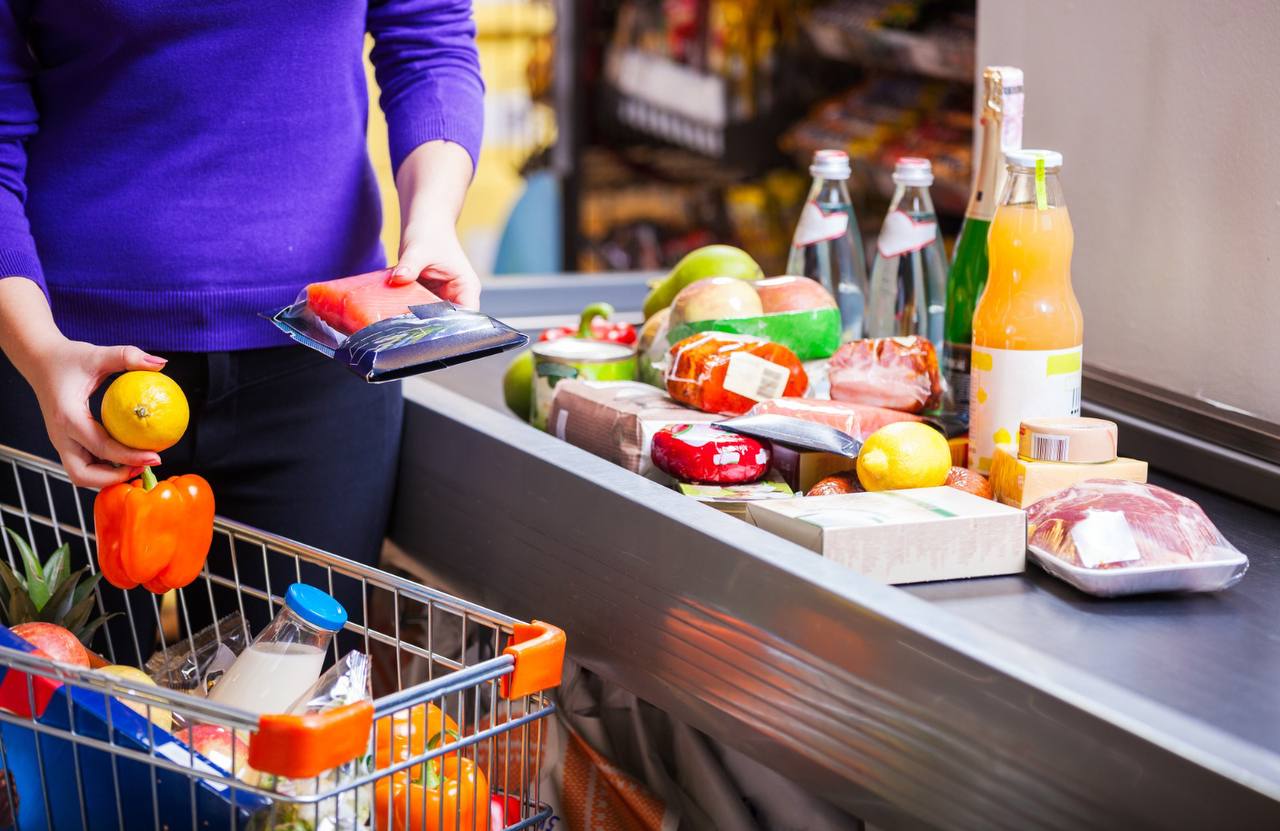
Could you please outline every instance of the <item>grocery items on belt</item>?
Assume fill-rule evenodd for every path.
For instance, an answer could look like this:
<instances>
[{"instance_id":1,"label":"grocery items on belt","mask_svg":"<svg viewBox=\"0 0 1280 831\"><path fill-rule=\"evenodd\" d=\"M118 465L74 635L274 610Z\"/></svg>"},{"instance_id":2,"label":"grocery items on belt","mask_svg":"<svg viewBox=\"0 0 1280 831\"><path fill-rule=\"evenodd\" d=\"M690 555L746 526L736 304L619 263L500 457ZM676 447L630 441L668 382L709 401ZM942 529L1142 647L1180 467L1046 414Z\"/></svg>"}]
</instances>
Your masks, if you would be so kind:
<instances>
[{"instance_id":1,"label":"grocery items on belt","mask_svg":"<svg viewBox=\"0 0 1280 831\"><path fill-rule=\"evenodd\" d=\"M1024 515L1021 511L947 486L909 490L817 496L749 505L750 518L757 526L790 540L880 582L894 584L1018 573L1025 569L1026 537Z\"/></svg>"},{"instance_id":2,"label":"grocery items on belt","mask_svg":"<svg viewBox=\"0 0 1280 831\"><path fill-rule=\"evenodd\" d=\"M919 417L896 410L841 401L819 400L785 397L760 402L749 411L748 415L776 414L828 425L860 441L887 424L905 421L920 421Z\"/></svg>"},{"instance_id":3,"label":"grocery items on belt","mask_svg":"<svg viewBox=\"0 0 1280 831\"><path fill-rule=\"evenodd\" d=\"M1027 510L1027 541L1033 556L1043 568L1087 592L1107 596L1153 591L1209 591L1229 587L1242 577L1249 562L1219 531L1195 502L1158 486L1119 480L1091 479L1077 483L1031 505Z\"/></svg>"},{"instance_id":4,"label":"grocery items on belt","mask_svg":"<svg viewBox=\"0 0 1280 831\"><path fill-rule=\"evenodd\" d=\"M849 470L830 475L818 481L806 492L806 496L825 496L860 492L864 491L857 479L856 471Z\"/></svg>"},{"instance_id":5,"label":"grocery items on belt","mask_svg":"<svg viewBox=\"0 0 1280 831\"><path fill-rule=\"evenodd\" d=\"M993 499L993 491L990 481L980 474L965 467L952 465L944 482L946 486L953 487L989 499Z\"/></svg>"},{"instance_id":6,"label":"grocery items on belt","mask_svg":"<svg viewBox=\"0 0 1280 831\"><path fill-rule=\"evenodd\" d=\"M158 483L150 468L144 468L141 479L112 485L99 492L94 501L94 511L99 569L107 581L118 588L127 589L141 584L158 595L190 584L202 571L212 540L215 506L214 497L207 481L196 474L184 474Z\"/></svg>"},{"instance_id":7,"label":"grocery items on belt","mask_svg":"<svg viewBox=\"0 0 1280 831\"><path fill-rule=\"evenodd\" d=\"M764 276L760 266L745 251L728 245L708 245L693 251L683 257L665 278L652 288L643 305L643 312L646 319L671 305L677 294L688 285L702 279L716 277L727 277L742 280L756 280Z\"/></svg>"},{"instance_id":8,"label":"grocery items on belt","mask_svg":"<svg viewBox=\"0 0 1280 831\"><path fill-rule=\"evenodd\" d=\"M781 443L771 443L772 471L798 493L806 493L812 490L818 483L843 472L848 472L852 461L849 457L841 454L800 449Z\"/></svg>"},{"instance_id":9,"label":"grocery items on belt","mask_svg":"<svg viewBox=\"0 0 1280 831\"><path fill-rule=\"evenodd\" d=\"M102 425L114 439L128 447L159 452L175 445L185 432L189 421L189 406L184 393L177 383L161 372L136 370L122 373L109 385L104 395L101 408Z\"/></svg>"},{"instance_id":10,"label":"grocery items on belt","mask_svg":"<svg viewBox=\"0 0 1280 831\"><path fill-rule=\"evenodd\" d=\"M504 402L510 411L524 421L529 421L532 412L534 360L531 351L526 350L519 353L513 358L503 376L503 388Z\"/></svg>"},{"instance_id":11,"label":"grocery items on belt","mask_svg":"<svg viewBox=\"0 0 1280 831\"><path fill-rule=\"evenodd\" d=\"M988 270L987 238L1005 174L1004 153L1021 148L1024 101L1022 70L1015 67L987 66L983 73L980 127L980 154L977 172L961 229L955 243L954 258L948 273L945 317L944 372L950 395L950 410L968 423L970 370L974 309L986 283Z\"/></svg>"},{"instance_id":12,"label":"grocery items on belt","mask_svg":"<svg viewBox=\"0 0 1280 831\"><path fill-rule=\"evenodd\" d=\"M699 483L724 484L736 484L753 482L762 478L769 469L770 453L765 444L753 438L729 432L709 424L678 424L663 428L653 435L651 452L654 464L660 469L681 481Z\"/></svg>"},{"instance_id":13,"label":"grocery items on belt","mask_svg":"<svg viewBox=\"0 0 1280 831\"><path fill-rule=\"evenodd\" d=\"M816 281L831 295L837 298L842 322L841 341L864 337L863 319L867 284L866 262L857 221L847 185L851 172L848 154L843 150L822 149L815 151L810 169L813 180L794 233L786 272Z\"/></svg>"},{"instance_id":14,"label":"grocery items on belt","mask_svg":"<svg viewBox=\"0 0 1280 831\"><path fill-rule=\"evenodd\" d=\"M989 270L987 285L974 311L971 372L969 468L989 472L998 445L1013 443L1020 422L1025 418L1073 416L1080 413L1083 317L1071 285L1072 226L1058 177L1063 156L1053 151L1019 150L1008 153L1009 178L988 235Z\"/></svg>"},{"instance_id":15,"label":"grocery items on belt","mask_svg":"<svg viewBox=\"0 0 1280 831\"><path fill-rule=\"evenodd\" d=\"M944 436L931 426L917 422L899 422L882 427L866 439L858 456L856 468L860 482L867 491L897 490L941 486L946 482L951 466L950 448Z\"/></svg>"},{"instance_id":16,"label":"grocery items on belt","mask_svg":"<svg viewBox=\"0 0 1280 831\"><path fill-rule=\"evenodd\" d=\"M605 381L635 380L636 374L636 358L634 346L577 338L563 338L547 342L536 343L532 349L534 363L531 423L539 429L547 429L547 420L556 386L562 381L575 379Z\"/></svg>"},{"instance_id":17,"label":"grocery items on belt","mask_svg":"<svg viewBox=\"0 0 1280 831\"><path fill-rule=\"evenodd\" d=\"M311 284L303 290L293 304L264 314L274 325L294 341L335 360L369 382L390 381L526 345L528 337L479 312L460 309L440 299L416 282L394 286L387 283L389 268L375 272Z\"/></svg>"},{"instance_id":18,"label":"grocery items on belt","mask_svg":"<svg viewBox=\"0 0 1280 831\"><path fill-rule=\"evenodd\" d=\"M669 344L668 337L671 309L667 307L657 312L646 320L639 335L637 346L637 376L640 381L665 390L665 361Z\"/></svg>"},{"instance_id":19,"label":"grocery items on belt","mask_svg":"<svg viewBox=\"0 0 1280 831\"><path fill-rule=\"evenodd\" d=\"M111 616L107 615L91 617L95 611L95 587L101 578L100 574L86 575L87 568L70 571L70 543L63 543L43 564L23 537L11 528L5 529L22 564L22 573L18 574L6 558L0 557L0 623L10 627L38 623L63 627L78 643L88 646L98 628Z\"/></svg>"},{"instance_id":20,"label":"grocery items on belt","mask_svg":"<svg viewBox=\"0 0 1280 831\"><path fill-rule=\"evenodd\" d=\"M609 303L593 303L583 309L578 326L551 327L543 331L539 337L539 341L548 341L568 337L576 337L629 345L636 344L637 334L635 328L631 323L614 321L615 310Z\"/></svg>"},{"instance_id":21,"label":"grocery items on belt","mask_svg":"<svg viewBox=\"0 0 1280 831\"><path fill-rule=\"evenodd\" d=\"M797 449L841 455L848 461L856 458L862 443L841 431L824 424L787 416L770 414L758 415L749 414L721 422L721 428L778 444L786 444Z\"/></svg>"},{"instance_id":22,"label":"grocery items on belt","mask_svg":"<svg viewBox=\"0 0 1280 831\"><path fill-rule=\"evenodd\" d=\"M1114 422L1093 418L1061 417L1024 420L1019 427L1017 447L1013 444L996 446L991 466L991 479L995 499L1016 507L1025 507L1073 484L1088 479L1114 479L1145 483L1149 466L1145 461L1116 457L1118 429Z\"/></svg>"},{"instance_id":23,"label":"grocery items on belt","mask_svg":"<svg viewBox=\"0 0 1280 831\"><path fill-rule=\"evenodd\" d=\"M854 403L888 408L914 413L934 409L940 402L942 390L936 353L929 339L912 336L861 340L845 344L831 358L829 372L832 399Z\"/></svg>"},{"instance_id":24,"label":"grocery items on belt","mask_svg":"<svg viewBox=\"0 0 1280 831\"><path fill-rule=\"evenodd\" d=\"M915 335L930 340L937 351L941 351L946 297L947 262L929 189L933 182L932 165L926 158L903 157L897 160L892 177L895 190L877 241L876 253L870 276L866 318L866 336L875 338Z\"/></svg>"},{"instance_id":25,"label":"grocery items on belt","mask_svg":"<svg viewBox=\"0 0 1280 831\"><path fill-rule=\"evenodd\" d=\"M345 625L348 613L336 599L317 588L301 583L294 583L287 588L283 605L275 618L237 658L233 665L208 694L211 700L258 714L286 712L321 674L325 653L334 634Z\"/></svg>"},{"instance_id":26,"label":"grocery items on belt","mask_svg":"<svg viewBox=\"0 0 1280 831\"><path fill-rule=\"evenodd\" d=\"M707 332L684 339L671 346L667 357L666 380L668 392L673 399L704 411L733 415L745 413L758 401L779 397L804 395L808 382L803 367L793 352L781 345L749 336Z\"/></svg>"},{"instance_id":27,"label":"grocery items on belt","mask_svg":"<svg viewBox=\"0 0 1280 831\"><path fill-rule=\"evenodd\" d=\"M749 522L748 508L750 504L766 501L791 499L794 495L790 487L784 482L768 479L747 484L717 485L682 483L677 486L682 494L727 514Z\"/></svg>"},{"instance_id":28,"label":"grocery items on belt","mask_svg":"<svg viewBox=\"0 0 1280 831\"><path fill-rule=\"evenodd\" d=\"M802 277L784 276L761 280L750 284L724 278L700 281L689 286L678 295L672 307L668 340L674 342L701 331L719 331L756 336L787 346L803 361L827 358L840 346L840 316L834 299L819 284ZM753 288L757 297L748 299L744 294Z\"/></svg>"},{"instance_id":29,"label":"grocery items on belt","mask_svg":"<svg viewBox=\"0 0 1280 831\"><path fill-rule=\"evenodd\" d=\"M634 381L605 382L570 380L557 383L548 416L547 430L558 438L641 475L648 475L653 469L651 458L651 438L660 429L677 423L708 423L722 420L722 416L691 410L671 400L663 390Z\"/></svg>"}]
</instances>

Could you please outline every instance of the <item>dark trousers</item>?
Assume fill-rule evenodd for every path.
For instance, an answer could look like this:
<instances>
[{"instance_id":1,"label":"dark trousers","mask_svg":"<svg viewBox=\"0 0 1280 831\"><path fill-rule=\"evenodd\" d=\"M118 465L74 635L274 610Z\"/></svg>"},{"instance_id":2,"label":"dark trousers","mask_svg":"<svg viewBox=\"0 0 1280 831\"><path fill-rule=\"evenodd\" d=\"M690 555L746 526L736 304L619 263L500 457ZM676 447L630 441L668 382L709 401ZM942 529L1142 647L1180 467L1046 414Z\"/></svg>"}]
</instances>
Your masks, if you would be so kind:
<instances>
[{"instance_id":1,"label":"dark trousers","mask_svg":"<svg viewBox=\"0 0 1280 831\"><path fill-rule=\"evenodd\" d=\"M392 499L404 407L399 383L370 385L331 360L301 346L216 353L161 353L170 360L164 370L185 390L191 409L191 422L182 441L162 454L159 478L189 472L199 473L212 484L218 514L365 564L377 564ZM7 360L0 356L0 443L56 460L33 391ZM144 589L131 590L132 621L117 619L110 624L117 662L139 665L149 656L156 622ZM238 577L243 583L265 589L262 556L237 548ZM335 591L355 620L361 617L361 593L353 581L344 581ZM225 540L216 540L209 562L213 572L232 576L231 559ZM188 596L189 625L199 628L213 617L206 591L201 603ZM281 569L271 566L271 591L279 597L297 577L293 564ZM270 619L265 602L245 606L254 633ZM0 501L15 505L13 475L0 476ZM105 600L110 608L121 609L120 593L103 584ZM126 622L138 633L142 654L135 656L131 636L122 635ZM303 580L327 589L320 572L303 570ZM220 616L236 606L221 596L216 604ZM97 414L100 389L91 406Z\"/></svg>"}]
</instances>

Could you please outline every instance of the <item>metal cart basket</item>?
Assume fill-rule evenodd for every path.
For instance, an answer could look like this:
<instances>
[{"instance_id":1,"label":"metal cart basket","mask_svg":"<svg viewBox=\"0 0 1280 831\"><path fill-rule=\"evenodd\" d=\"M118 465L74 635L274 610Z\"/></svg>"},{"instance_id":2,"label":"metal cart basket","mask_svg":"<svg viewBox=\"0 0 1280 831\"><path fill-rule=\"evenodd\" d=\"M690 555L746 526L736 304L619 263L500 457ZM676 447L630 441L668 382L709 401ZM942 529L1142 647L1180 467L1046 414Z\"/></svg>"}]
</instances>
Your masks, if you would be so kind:
<instances>
[{"instance_id":1,"label":"metal cart basket","mask_svg":"<svg viewBox=\"0 0 1280 831\"><path fill-rule=\"evenodd\" d=\"M101 581L94 590L98 611L122 613L99 631L91 662L140 666L149 659L171 664L197 652L196 630L204 630L211 651L251 641L254 629L274 617L290 582L307 582L345 599L350 619L334 639L327 666L353 648L370 655L374 669L374 698L313 714L260 716L186 692L47 659L3 626L0 633L0 829L260 829L267 831L362 829L514 829L543 827L551 812L539 799L540 751L553 705L543 693L559 683L565 635L550 624L525 623L407 580L219 517L209 560L197 581L176 592L177 638L172 637L172 611L143 587L122 593ZM23 567L11 530L41 554L67 544L70 568L96 571L95 538L88 524L94 494L72 487L59 466L0 444L0 535L9 565Z\"/></svg>"}]
</instances>

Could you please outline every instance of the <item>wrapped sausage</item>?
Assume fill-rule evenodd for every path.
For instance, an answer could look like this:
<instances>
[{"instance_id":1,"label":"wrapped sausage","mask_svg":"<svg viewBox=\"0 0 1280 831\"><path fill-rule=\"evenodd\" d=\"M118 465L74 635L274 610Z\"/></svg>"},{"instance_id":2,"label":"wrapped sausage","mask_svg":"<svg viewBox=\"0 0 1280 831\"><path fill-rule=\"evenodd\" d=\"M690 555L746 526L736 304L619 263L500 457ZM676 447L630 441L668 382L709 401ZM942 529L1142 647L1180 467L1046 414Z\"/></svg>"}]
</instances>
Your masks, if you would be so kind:
<instances>
[{"instance_id":1,"label":"wrapped sausage","mask_svg":"<svg viewBox=\"0 0 1280 831\"><path fill-rule=\"evenodd\" d=\"M941 400L942 388L936 353L932 345L926 338L914 337L866 339L845 344L831 359L829 373L832 399L916 413L937 408Z\"/></svg>"},{"instance_id":2,"label":"wrapped sausage","mask_svg":"<svg viewBox=\"0 0 1280 831\"><path fill-rule=\"evenodd\" d=\"M652 440L652 459L656 466L677 479L688 482L719 484L736 484L753 482L762 478L768 470L770 458L769 450L763 443L753 438L728 432L708 424L680 424L664 428L656 433Z\"/></svg>"},{"instance_id":3,"label":"wrapped sausage","mask_svg":"<svg viewBox=\"0 0 1280 831\"><path fill-rule=\"evenodd\" d=\"M822 496L862 492L863 490L857 478L855 471L850 470L828 476L820 480L809 489L805 496Z\"/></svg>"},{"instance_id":4,"label":"wrapped sausage","mask_svg":"<svg viewBox=\"0 0 1280 831\"><path fill-rule=\"evenodd\" d=\"M684 339L671 346L667 357L666 384L669 395L677 401L704 411L737 416L748 411L756 402L784 396L802 396L808 385L808 379L801 363L793 352L784 346L754 337L718 332L705 332Z\"/></svg>"},{"instance_id":5,"label":"wrapped sausage","mask_svg":"<svg viewBox=\"0 0 1280 831\"><path fill-rule=\"evenodd\" d=\"M796 398L780 398L759 403L750 410L749 415L780 415L826 425L847 434L860 441L887 424L902 421L920 421L919 417L896 410L837 401Z\"/></svg>"}]
</instances>

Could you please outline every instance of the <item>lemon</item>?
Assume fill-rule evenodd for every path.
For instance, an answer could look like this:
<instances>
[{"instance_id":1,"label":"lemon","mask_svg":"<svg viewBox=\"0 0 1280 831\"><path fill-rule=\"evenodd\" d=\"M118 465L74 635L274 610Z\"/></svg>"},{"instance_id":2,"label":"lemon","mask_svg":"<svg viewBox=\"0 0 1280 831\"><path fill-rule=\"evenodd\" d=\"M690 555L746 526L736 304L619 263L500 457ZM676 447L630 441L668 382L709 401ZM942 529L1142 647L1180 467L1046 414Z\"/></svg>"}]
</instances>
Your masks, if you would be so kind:
<instances>
[{"instance_id":1,"label":"lemon","mask_svg":"<svg viewBox=\"0 0 1280 831\"><path fill-rule=\"evenodd\" d=\"M866 439L858 456L856 467L859 480L867 491L876 491L940 486L944 484L952 463L950 449L946 439L938 430L919 422L897 422L881 428Z\"/></svg>"},{"instance_id":2,"label":"lemon","mask_svg":"<svg viewBox=\"0 0 1280 831\"><path fill-rule=\"evenodd\" d=\"M173 446L184 434L189 422L189 408L185 395L176 382L162 373L151 371L129 371L116 378L107 389L102 403L102 422L108 433L122 444L135 449L159 452Z\"/></svg>"}]
</instances>

